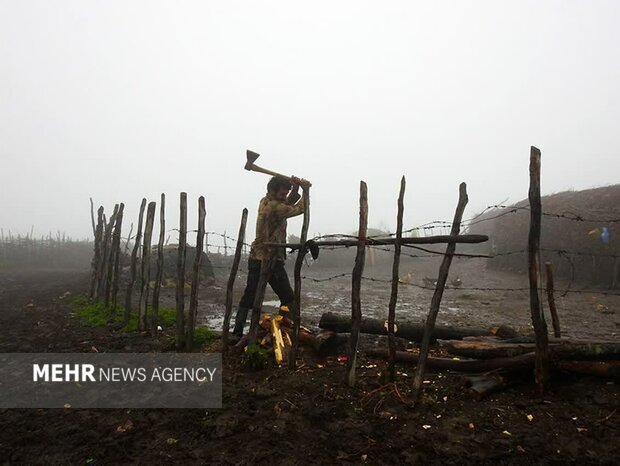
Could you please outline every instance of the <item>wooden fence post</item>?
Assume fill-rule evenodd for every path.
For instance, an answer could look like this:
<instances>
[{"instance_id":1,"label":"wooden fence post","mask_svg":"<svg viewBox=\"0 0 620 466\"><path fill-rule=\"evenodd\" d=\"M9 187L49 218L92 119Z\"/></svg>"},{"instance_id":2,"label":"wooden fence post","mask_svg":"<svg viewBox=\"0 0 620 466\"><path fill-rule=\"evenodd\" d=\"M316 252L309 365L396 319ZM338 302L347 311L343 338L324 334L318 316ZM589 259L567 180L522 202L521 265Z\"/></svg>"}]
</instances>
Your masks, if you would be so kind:
<instances>
[{"instance_id":1,"label":"wooden fence post","mask_svg":"<svg viewBox=\"0 0 620 466\"><path fill-rule=\"evenodd\" d=\"M102 258L99 279L96 296L98 301L102 295L105 295L106 287L106 283L108 276L108 269L110 265L109 255L111 247L111 238L113 227L119 206L117 203L114 208L113 213L105 227L103 239L102 254ZM53 240L50 232L50 242L53 242Z\"/></svg>"},{"instance_id":2,"label":"wooden fence post","mask_svg":"<svg viewBox=\"0 0 620 466\"><path fill-rule=\"evenodd\" d=\"M152 312L151 321L151 327L155 335L157 331L159 304L159 299L164 267L164 250L163 252L165 233L165 194L161 193L160 210L160 227L157 253L158 251L157 260L157 264L156 275L153 292Z\"/></svg>"},{"instance_id":3,"label":"wooden fence post","mask_svg":"<svg viewBox=\"0 0 620 466\"><path fill-rule=\"evenodd\" d=\"M148 322L147 324L148 306L148 298L150 286L150 260L152 245L152 231L153 227L156 203L150 202L147 208L147 213L144 232L144 236L142 253L141 282L141 288L139 306L138 328L141 332L147 330Z\"/></svg>"},{"instance_id":4,"label":"wooden fence post","mask_svg":"<svg viewBox=\"0 0 620 466\"><path fill-rule=\"evenodd\" d=\"M547 282L547 294L554 333L554 338L561 338L561 334L560 323L555 302L554 293L554 280L553 276L552 265L550 261L545 263Z\"/></svg>"},{"instance_id":5,"label":"wooden fence post","mask_svg":"<svg viewBox=\"0 0 620 466\"><path fill-rule=\"evenodd\" d=\"M456 247L456 243L451 242L446 246L446 251L440 266L438 278L435 290L432 298L429 312L426 321L424 335L421 345L418 365L417 365L413 383L414 395L414 402L420 401L422 393L422 384L428 357L430 342L438 313L443 293L449 272L450 267ZM451 229L451 235L459 235L463 214L468 201L467 191L465 183L461 183L459 187L459 198Z\"/></svg>"},{"instance_id":6,"label":"wooden fence post","mask_svg":"<svg viewBox=\"0 0 620 466\"><path fill-rule=\"evenodd\" d=\"M146 205L146 199L143 198L140 206L138 224L136 236L131 256L130 269L130 277L125 296L125 311L124 320L125 326L129 321L131 313L133 287L135 282L137 271L137 258L141 242L142 229L143 221L143 217Z\"/></svg>"},{"instance_id":7,"label":"wooden fence post","mask_svg":"<svg viewBox=\"0 0 620 466\"><path fill-rule=\"evenodd\" d=\"M198 298L201 259L204 247L205 223L206 212L205 207L205 197L199 196L199 215L197 236L195 252L195 257L193 267L193 273L190 297L190 303L186 333L186 350L191 352L193 348L194 334L197 314Z\"/></svg>"},{"instance_id":8,"label":"wooden fence post","mask_svg":"<svg viewBox=\"0 0 620 466\"><path fill-rule=\"evenodd\" d=\"M124 203L120 203L119 210L117 215L113 237L111 259L113 256L113 267L112 286L111 284L112 292L111 298L112 302L112 308L115 318L116 316L116 312L119 277L120 247L122 227L124 207ZM106 302L108 297L106 293Z\"/></svg>"},{"instance_id":9,"label":"wooden fence post","mask_svg":"<svg viewBox=\"0 0 620 466\"><path fill-rule=\"evenodd\" d=\"M309 186L303 186L302 189L304 204L304 210L302 227L300 239L301 246L298 252L294 268L294 309L290 309L293 313L293 331L292 346L289 355L288 364L289 370L295 370L298 345L298 340L301 318L301 271L304 259L307 253L306 244L310 218L310 190Z\"/></svg>"},{"instance_id":10,"label":"wooden fence post","mask_svg":"<svg viewBox=\"0 0 620 466\"><path fill-rule=\"evenodd\" d=\"M530 185L528 194L530 205L530 229L528 239L528 254L530 294L530 311L536 339L536 354L535 377L539 393L542 397L548 388L549 372L548 339L547 328L539 297L539 278L538 274L539 260L538 262L542 211L540 189L540 169L541 151L532 145L530 156Z\"/></svg>"},{"instance_id":11,"label":"wooden fence post","mask_svg":"<svg viewBox=\"0 0 620 466\"><path fill-rule=\"evenodd\" d=\"M230 322L232 310L233 292L234 284L238 270L242 249L244 243L248 212L248 208L244 208L242 212L241 222L237 239L235 254L227 284L227 290L226 299L224 320L222 332L222 338L223 350L226 351L228 347L228 339Z\"/></svg>"},{"instance_id":12,"label":"wooden fence post","mask_svg":"<svg viewBox=\"0 0 620 466\"><path fill-rule=\"evenodd\" d=\"M176 306L176 346L178 351L185 347L185 314L184 310L185 306L184 299L185 273L186 247L187 223L187 193L181 191L180 196L180 214L179 237L177 264Z\"/></svg>"},{"instance_id":13,"label":"wooden fence post","mask_svg":"<svg viewBox=\"0 0 620 466\"><path fill-rule=\"evenodd\" d=\"M129 250L129 245L132 235L134 225L132 221L130 225L130 230L125 243L125 247L124 250L126 254Z\"/></svg>"},{"instance_id":14,"label":"wooden fence post","mask_svg":"<svg viewBox=\"0 0 620 466\"><path fill-rule=\"evenodd\" d=\"M93 234L96 239L96 229L94 213L94 206L92 196L90 199L90 205L91 221L93 233Z\"/></svg>"},{"instance_id":15,"label":"wooden fence post","mask_svg":"<svg viewBox=\"0 0 620 466\"><path fill-rule=\"evenodd\" d=\"M399 279L399 270L401 250L401 244L403 224L404 198L406 183L404 175L401 179L401 183L397 206L397 223L396 238L392 274L391 295L389 304L388 321L388 378L392 383L395 379L395 356L396 352L395 331L395 311L397 302Z\"/></svg>"},{"instance_id":16,"label":"wooden fence post","mask_svg":"<svg viewBox=\"0 0 620 466\"><path fill-rule=\"evenodd\" d=\"M367 186L365 182L361 180L360 185L360 201L359 224L357 252L354 266L352 274L352 301L351 299L352 313L351 330L349 354L347 362L347 367L346 382L349 387L354 387L356 380L356 375L357 353L362 315L360 294L361 290L361 283L365 262L365 254L367 234L368 207L367 196Z\"/></svg>"},{"instance_id":17,"label":"wooden fence post","mask_svg":"<svg viewBox=\"0 0 620 466\"><path fill-rule=\"evenodd\" d=\"M98 210L98 218L95 235L94 246L94 254L92 262L92 273L89 297L91 300L95 299L95 293L97 284L99 280L99 273L102 257L101 259L102 249L103 231L104 227L103 214L104 209L101 205ZM43 242L42 238L41 242Z\"/></svg>"}]
</instances>

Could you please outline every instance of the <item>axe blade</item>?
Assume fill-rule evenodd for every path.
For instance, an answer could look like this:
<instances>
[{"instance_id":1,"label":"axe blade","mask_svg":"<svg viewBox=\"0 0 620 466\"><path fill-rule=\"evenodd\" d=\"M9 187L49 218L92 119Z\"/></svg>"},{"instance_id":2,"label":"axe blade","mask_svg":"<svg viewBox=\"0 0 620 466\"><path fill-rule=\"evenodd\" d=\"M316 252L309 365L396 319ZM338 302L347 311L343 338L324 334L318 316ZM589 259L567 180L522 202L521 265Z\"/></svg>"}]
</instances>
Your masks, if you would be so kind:
<instances>
[{"instance_id":1,"label":"axe blade","mask_svg":"<svg viewBox=\"0 0 620 466\"><path fill-rule=\"evenodd\" d=\"M254 163L260 156L261 155L257 153L247 149L246 154L247 160L244 168L251 171L253 169Z\"/></svg>"}]
</instances>

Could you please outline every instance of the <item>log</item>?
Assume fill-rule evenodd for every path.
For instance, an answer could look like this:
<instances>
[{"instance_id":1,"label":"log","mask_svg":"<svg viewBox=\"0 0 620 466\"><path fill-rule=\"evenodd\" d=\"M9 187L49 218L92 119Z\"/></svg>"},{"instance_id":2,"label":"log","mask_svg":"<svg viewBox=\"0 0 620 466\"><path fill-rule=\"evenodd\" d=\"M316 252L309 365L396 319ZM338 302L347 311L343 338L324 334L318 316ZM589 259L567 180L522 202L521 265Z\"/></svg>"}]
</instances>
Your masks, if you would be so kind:
<instances>
[{"instance_id":1,"label":"log","mask_svg":"<svg viewBox=\"0 0 620 466\"><path fill-rule=\"evenodd\" d=\"M500 369L517 371L534 367L535 354L533 351L512 357L490 359L484 360L469 359L465 360L458 360L447 358L428 357L427 362L428 369L449 370L459 372L470 372L474 373L487 372ZM402 351L396 351L395 356L395 361L417 365L420 356L416 353ZM387 359L388 357L388 351L384 349L375 349L367 352L367 355Z\"/></svg>"},{"instance_id":2,"label":"log","mask_svg":"<svg viewBox=\"0 0 620 466\"><path fill-rule=\"evenodd\" d=\"M441 343L449 353L458 356L480 359L489 359L505 357L512 357L534 351L536 347L536 343L508 343L485 340L466 340L460 341L453 340ZM556 359L616 360L620 360L620 343L615 342L597 341L563 340L565 341L552 341L549 346L549 354Z\"/></svg>"},{"instance_id":3,"label":"log","mask_svg":"<svg viewBox=\"0 0 620 466\"><path fill-rule=\"evenodd\" d=\"M298 345L298 340L301 318L301 287L302 285L301 274L304 258L307 252L307 247L299 248L294 268L294 301L293 318L292 341L288 362L288 368L295 371ZM310 207L309 186L303 186L302 189L304 204L303 220L300 239L301 244L305 244L307 239L307 235L309 227L310 215Z\"/></svg>"},{"instance_id":4,"label":"log","mask_svg":"<svg viewBox=\"0 0 620 466\"><path fill-rule=\"evenodd\" d=\"M185 323L184 300L185 273L187 222L187 193L181 191L180 196L180 211L179 238L177 262L176 306L176 345L178 351L185 346Z\"/></svg>"},{"instance_id":5,"label":"log","mask_svg":"<svg viewBox=\"0 0 620 466\"><path fill-rule=\"evenodd\" d=\"M530 155L530 184L528 196L530 205L530 228L528 238L528 265L530 292L530 312L536 338L536 360L535 377L540 397L545 394L549 384L549 370L548 337L547 328L539 297L539 289L538 263L541 228L541 219L542 213L540 189L540 163L541 155L540 150L532 145Z\"/></svg>"},{"instance_id":6,"label":"log","mask_svg":"<svg viewBox=\"0 0 620 466\"><path fill-rule=\"evenodd\" d=\"M141 242L143 218L146 205L146 199L143 198L140 206L138 223L136 236L131 256L130 269L130 277L125 296L125 309L124 322L126 326L128 323L131 315L133 288L135 283L137 272L137 258Z\"/></svg>"},{"instance_id":7,"label":"log","mask_svg":"<svg viewBox=\"0 0 620 466\"><path fill-rule=\"evenodd\" d=\"M148 323L147 321L150 284L150 258L152 246L152 231L153 227L156 203L150 202L147 208L147 213L144 234L142 254L140 298L139 303L138 330L146 332Z\"/></svg>"},{"instance_id":8,"label":"log","mask_svg":"<svg viewBox=\"0 0 620 466\"><path fill-rule=\"evenodd\" d=\"M555 369L576 373L595 376L613 378L620 378L620 361L580 361L560 360L553 363Z\"/></svg>"},{"instance_id":9,"label":"log","mask_svg":"<svg viewBox=\"0 0 620 466\"><path fill-rule=\"evenodd\" d=\"M494 335L498 332L497 327L488 329L478 328L466 328L443 326L436 326L431 335L431 342L438 339L445 340L459 340L469 336L490 336ZM319 328L340 333L351 332L351 319L347 316L343 316L328 312L323 314L319 322ZM421 342L424 334L425 325L424 322L419 323L401 322L395 322L395 335L410 341ZM362 319L359 332L378 335L387 335L387 321L368 317ZM509 335L513 335L514 330L504 327L498 327Z\"/></svg>"},{"instance_id":10,"label":"log","mask_svg":"<svg viewBox=\"0 0 620 466\"><path fill-rule=\"evenodd\" d=\"M401 183L399 195L397 203L397 223L396 238L392 271L392 284L388 312L387 330L388 334L388 365L387 376L389 381L393 382L395 379L395 356L396 352L395 329L395 314L398 292L400 259L401 249L401 244L403 224L404 198L406 183L404 175L401 179Z\"/></svg>"},{"instance_id":11,"label":"log","mask_svg":"<svg viewBox=\"0 0 620 466\"><path fill-rule=\"evenodd\" d=\"M237 238L235 253L227 285L227 289L224 320L222 332L222 339L223 351L228 350L228 339L231 315L232 311L234 283L238 272L242 249L245 239L246 225L247 223L248 209L244 207L242 214L241 221Z\"/></svg>"},{"instance_id":12,"label":"log","mask_svg":"<svg viewBox=\"0 0 620 466\"><path fill-rule=\"evenodd\" d=\"M466 376L461 379L461 383L468 388L470 393L479 401L487 396L504 388L508 385L508 381L503 377L499 375L481 375L479 376Z\"/></svg>"},{"instance_id":13,"label":"log","mask_svg":"<svg viewBox=\"0 0 620 466\"><path fill-rule=\"evenodd\" d=\"M151 327L155 335L156 334L158 322L159 300L160 293L163 274L164 262L164 253L165 221L165 194L161 193L160 210L160 227L157 251L156 274L153 292Z\"/></svg>"},{"instance_id":14,"label":"log","mask_svg":"<svg viewBox=\"0 0 620 466\"><path fill-rule=\"evenodd\" d=\"M436 320L440 307L441 300L447 279L454 252L457 245L453 242L448 244L440 266L436 287L432 298L429 312L425 324L425 328L420 350L420 360L416 369L413 382L414 398L414 402L420 401L422 393L422 385L426 361L429 352L429 348ZM465 183L461 183L459 187L459 198L452 225L451 231L451 235L455 236L459 234L464 210L468 202L468 198Z\"/></svg>"},{"instance_id":15,"label":"log","mask_svg":"<svg viewBox=\"0 0 620 466\"><path fill-rule=\"evenodd\" d=\"M347 365L346 382L349 387L355 387L356 376L357 352L358 348L360 328L362 319L360 291L361 293L361 283L365 262L365 255L367 235L368 210L367 193L367 186L365 182L361 180L360 185L360 198L359 225L357 245L357 252L354 267L352 272L351 317L351 331L350 344Z\"/></svg>"},{"instance_id":16,"label":"log","mask_svg":"<svg viewBox=\"0 0 620 466\"><path fill-rule=\"evenodd\" d=\"M205 200L204 196L199 196L199 214L195 258L193 266L193 272L190 296L190 304L186 332L186 351L192 351L193 347L193 343L198 304L198 296L200 272L200 267L202 255L204 248L205 222L206 213L205 206Z\"/></svg>"}]
</instances>

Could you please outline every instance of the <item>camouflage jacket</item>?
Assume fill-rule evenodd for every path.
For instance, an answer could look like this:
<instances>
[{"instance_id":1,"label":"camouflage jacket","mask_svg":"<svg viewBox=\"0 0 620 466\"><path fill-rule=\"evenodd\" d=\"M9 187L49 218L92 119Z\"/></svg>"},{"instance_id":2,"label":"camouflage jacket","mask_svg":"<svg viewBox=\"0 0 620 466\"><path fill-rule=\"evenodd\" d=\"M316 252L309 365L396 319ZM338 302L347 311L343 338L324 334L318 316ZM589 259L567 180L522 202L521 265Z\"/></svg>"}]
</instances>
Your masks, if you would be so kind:
<instances>
[{"instance_id":1,"label":"camouflage jacket","mask_svg":"<svg viewBox=\"0 0 620 466\"><path fill-rule=\"evenodd\" d=\"M285 248L276 248L265 246L264 243L272 242L277 243L286 243L287 237L286 231L288 218L303 214L304 210L305 201L297 192L292 191L285 202L273 199L269 193L260 201L258 209L258 214L256 226L256 236L251 248L250 255L251 259L261 260L275 252L277 260L286 260L286 252Z\"/></svg>"}]
</instances>

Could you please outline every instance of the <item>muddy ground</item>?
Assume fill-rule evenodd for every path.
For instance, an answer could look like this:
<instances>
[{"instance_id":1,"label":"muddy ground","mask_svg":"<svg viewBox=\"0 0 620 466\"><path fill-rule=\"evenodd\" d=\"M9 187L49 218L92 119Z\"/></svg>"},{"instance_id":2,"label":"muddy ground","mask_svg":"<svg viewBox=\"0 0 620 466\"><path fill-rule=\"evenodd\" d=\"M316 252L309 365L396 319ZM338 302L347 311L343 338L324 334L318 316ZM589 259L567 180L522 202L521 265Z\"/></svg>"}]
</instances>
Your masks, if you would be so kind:
<instances>
[{"instance_id":1,"label":"muddy ground","mask_svg":"<svg viewBox=\"0 0 620 466\"><path fill-rule=\"evenodd\" d=\"M0 410L0 464L282 464L617 464L620 447L620 393L618 381L554 373L551 392L542 399L535 397L531 374L523 374L513 386L482 401L477 401L462 387L459 374L441 373L426 376L425 404L412 411L407 404L413 367L399 367L398 392L386 388L378 375L384 363L361 356L359 384L353 390L343 386L344 365L335 358L319 362L306 352L297 372L274 367L258 372L245 372L236 356L225 360L223 408L218 410L69 410ZM67 299L60 299L65 292L82 293L88 290L88 272L51 271L0 272L0 352L88 352L95 346L99 352L136 352L159 351L166 348L166 332L158 338L103 327L91 328L80 325ZM528 332L528 292L471 290L463 288L526 288L526 276L485 271L483 263L455 261L451 277L461 276L463 289L446 290L439 322L463 326L489 326L503 323ZM601 294L569 294L558 302L563 328L569 336L617 339L620 328L620 297ZM349 313L350 276L323 282L304 281L304 324L314 326L323 311ZM423 277L436 274L437 262L423 260L410 269L409 285L402 285L397 315L404 320L419 320L426 313L432 291L419 288ZM216 325L223 309L225 278L223 274L200 293L200 322ZM364 314L385 318L389 285L380 281L365 280L362 297ZM321 270L313 266L303 270L306 277L325 278L348 270ZM365 274L370 278L387 279L390 272L369 267ZM375 337L364 337L363 349L378 344ZM174 290L164 290L163 299L174 302ZM218 350L216 341L203 350Z\"/></svg>"}]
</instances>

